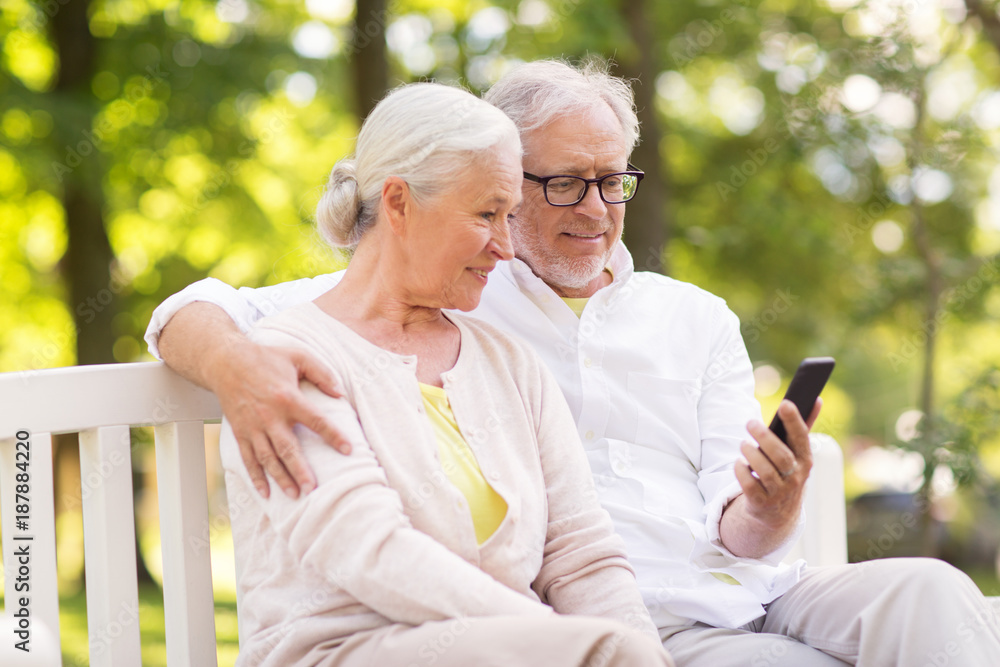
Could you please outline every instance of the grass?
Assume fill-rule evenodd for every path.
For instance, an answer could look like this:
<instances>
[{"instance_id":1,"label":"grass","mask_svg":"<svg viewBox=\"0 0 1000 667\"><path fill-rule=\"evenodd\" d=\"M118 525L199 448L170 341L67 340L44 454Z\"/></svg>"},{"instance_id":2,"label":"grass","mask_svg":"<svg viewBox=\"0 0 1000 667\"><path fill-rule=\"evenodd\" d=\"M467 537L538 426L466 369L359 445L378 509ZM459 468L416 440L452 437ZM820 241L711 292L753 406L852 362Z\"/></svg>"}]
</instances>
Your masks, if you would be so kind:
<instances>
[{"instance_id":1,"label":"grass","mask_svg":"<svg viewBox=\"0 0 1000 667\"><path fill-rule=\"evenodd\" d=\"M144 585L139 588L139 623L142 666L147 667L163 667L167 665L162 591L157 585ZM60 616L61 646L64 667L89 667L88 633L85 594L81 592L73 595L60 597ZM233 667L238 653L238 638L236 604L235 597L217 596L215 602L215 617L218 661L219 667Z\"/></svg>"}]
</instances>

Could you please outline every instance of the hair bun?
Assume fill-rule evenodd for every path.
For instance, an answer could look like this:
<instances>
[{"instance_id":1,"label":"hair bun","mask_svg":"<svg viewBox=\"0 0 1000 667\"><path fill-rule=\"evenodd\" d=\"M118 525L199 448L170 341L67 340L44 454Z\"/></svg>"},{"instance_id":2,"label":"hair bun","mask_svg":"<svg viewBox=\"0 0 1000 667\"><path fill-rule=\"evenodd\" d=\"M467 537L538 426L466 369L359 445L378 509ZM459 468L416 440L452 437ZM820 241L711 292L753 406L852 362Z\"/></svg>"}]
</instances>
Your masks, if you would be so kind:
<instances>
[{"instance_id":1,"label":"hair bun","mask_svg":"<svg viewBox=\"0 0 1000 667\"><path fill-rule=\"evenodd\" d=\"M339 161L332 170L323 194L317 206L316 215L318 229L327 242L338 247L349 247L357 244L360 236L357 229L359 210L358 183L356 176L356 161L352 158L346 158Z\"/></svg>"}]
</instances>

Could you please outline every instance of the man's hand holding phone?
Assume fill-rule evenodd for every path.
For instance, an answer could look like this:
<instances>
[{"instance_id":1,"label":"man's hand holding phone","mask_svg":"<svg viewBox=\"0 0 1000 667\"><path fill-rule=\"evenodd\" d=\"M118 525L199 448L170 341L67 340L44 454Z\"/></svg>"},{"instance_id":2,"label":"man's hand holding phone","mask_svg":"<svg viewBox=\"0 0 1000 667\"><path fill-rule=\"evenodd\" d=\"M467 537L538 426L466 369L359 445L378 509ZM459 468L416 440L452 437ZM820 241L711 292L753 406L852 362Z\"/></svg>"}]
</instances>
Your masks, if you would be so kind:
<instances>
[{"instance_id":1,"label":"man's hand holding phone","mask_svg":"<svg viewBox=\"0 0 1000 667\"><path fill-rule=\"evenodd\" d=\"M739 448L744 459L735 463L735 474L743 492L725 511L732 514L730 526L742 525L738 535L726 529L724 519L722 539L731 552L744 557L762 557L777 548L794 530L800 514L805 483L811 471L812 459L809 432L818 417L822 404L819 394L833 369L833 360L829 358L805 359L799 368L769 428L756 419L747 424L747 429L753 440L745 440Z\"/></svg>"},{"instance_id":2,"label":"man's hand holding phone","mask_svg":"<svg viewBox=\"0 0 1000 667\"><path fill-rule=\"evenodd\" d=\"M805 359L800 365L769 428L765 428L761 422L754 421L748 424L748 430L756 442L743 442L740 450L746 460L737 462L736 475L747 498L749 513L766 524L782 525L791 520L797 520L801 505L802 492L812 466L812 455L809 440L809 432L816 420L822 405L819 396L834 367L834 359L827 357Z\"/></svg>"}]
</instances>

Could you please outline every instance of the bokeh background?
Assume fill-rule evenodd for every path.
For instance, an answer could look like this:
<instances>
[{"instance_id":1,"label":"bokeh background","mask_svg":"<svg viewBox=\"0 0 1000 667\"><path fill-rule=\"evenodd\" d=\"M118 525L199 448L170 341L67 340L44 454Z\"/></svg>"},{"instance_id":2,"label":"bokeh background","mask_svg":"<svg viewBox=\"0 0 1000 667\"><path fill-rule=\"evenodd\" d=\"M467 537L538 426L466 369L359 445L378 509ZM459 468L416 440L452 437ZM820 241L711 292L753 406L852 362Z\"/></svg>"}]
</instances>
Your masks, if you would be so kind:
<instances>
[{"instance_id":1,"label":"bokeh background","mask_svg":"<svg viewBox=\"0 0 1000 667\"><path fill-rule=\"evenodd\" d=\"M718 293L741 317L766 417L770 415L801 357L832 354L838 362L818 429L834 435L845 450L851 560L922 554L945 558L971 573L987 594L1000 595L996 574L1000 526L1000 290L1000 4L995 0L703 0L684 2L568 0L472 1L290 0L0 0L0 371L148 360L142 335L152 310L166 296L207 275L238 285L263 285L334 270L346 260L321 244L312 229L312 211L331 165L350 151L361 119L388 87L428 78L482 91L519 60L596 55L615 59L615 72L633 79L644 137L632 161L648 173L638 196L627 208L625 239L640 269L660 271ZM64 650L69 665L86 664L78 455L72 436L57 443L60 582L65 597ZM155 486L150 436L137 428L133 453L143 587L144 662L163 665ZM215 446L208 446L219 606L220 663L232 664L236 654L231 552Z\"/></svg>"}]
</instances>

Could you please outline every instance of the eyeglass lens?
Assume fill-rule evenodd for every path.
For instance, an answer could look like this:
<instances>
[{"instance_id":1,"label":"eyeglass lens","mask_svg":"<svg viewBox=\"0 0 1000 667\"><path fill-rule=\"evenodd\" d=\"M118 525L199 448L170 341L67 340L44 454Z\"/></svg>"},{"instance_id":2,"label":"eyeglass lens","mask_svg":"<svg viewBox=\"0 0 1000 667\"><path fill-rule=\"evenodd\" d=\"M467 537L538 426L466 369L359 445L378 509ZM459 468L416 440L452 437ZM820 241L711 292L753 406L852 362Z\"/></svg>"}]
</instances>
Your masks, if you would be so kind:
<instances>
[{"instance_id":1,"label":"eyeglass lens","mask_svg":"<svg viewBox=\"0 0 1000 667\"><path fill-rule=\"evenodd\" d=\"M549 180L546 185L546 194L549 201L554 204L572 204L581 200L585 196L586 180L580 178L567 176ZM639 178L633 175L623 174L611 174L600 181L601 193L605 201L609 203L620 203L630 200L635 194Z\"/></svg>"}]
</instances>

